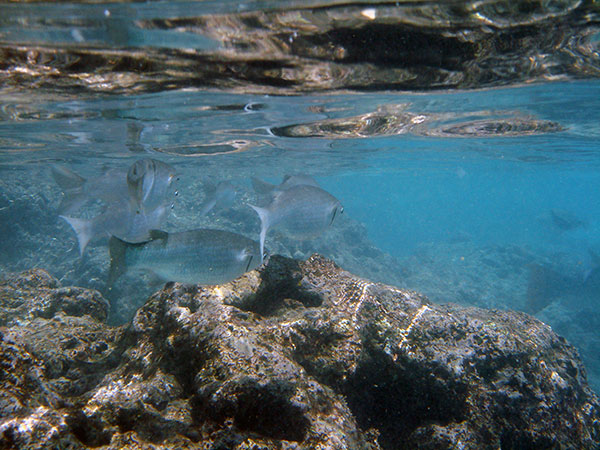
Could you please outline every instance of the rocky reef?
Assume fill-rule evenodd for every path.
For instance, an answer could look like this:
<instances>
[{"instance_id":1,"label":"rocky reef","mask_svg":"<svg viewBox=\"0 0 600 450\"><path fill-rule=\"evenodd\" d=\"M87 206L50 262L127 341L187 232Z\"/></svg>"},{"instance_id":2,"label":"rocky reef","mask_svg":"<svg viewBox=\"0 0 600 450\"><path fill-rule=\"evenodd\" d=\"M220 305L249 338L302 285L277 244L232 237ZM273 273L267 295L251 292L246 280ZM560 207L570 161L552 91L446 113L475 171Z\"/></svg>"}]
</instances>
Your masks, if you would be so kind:
<instances>
[{"instance_id":1,"label":"rocky reef","mask_svg":"<svg viewBox=\"0 0 600 450\"><path fill-rule=\"evenodd\" d=\"M0 286L0 343L3 355L0 376L0 448L257 449L568 448L591 449L600 446L599 402L587 384L586 375L576 350L546 325L524 313L431 303L419 294L358 278L317 254L303 262L274 255L266 266L218 288L169 284L151 296L130 323L117 328L105 324L108 304L97 291L64 287L42 270L33 270L7 277Z\"/></svg>"}]
</instances>

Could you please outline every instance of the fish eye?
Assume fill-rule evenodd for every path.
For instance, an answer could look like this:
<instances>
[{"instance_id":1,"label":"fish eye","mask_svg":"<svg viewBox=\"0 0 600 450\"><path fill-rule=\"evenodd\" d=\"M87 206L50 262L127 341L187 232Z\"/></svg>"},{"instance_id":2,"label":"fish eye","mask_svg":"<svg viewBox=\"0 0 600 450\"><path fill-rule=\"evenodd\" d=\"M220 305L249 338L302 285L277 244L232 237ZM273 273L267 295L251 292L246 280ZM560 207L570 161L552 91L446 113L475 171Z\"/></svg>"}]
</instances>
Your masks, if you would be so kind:
<instances>
[{"instance_id":1,"label":"fish eye","mask_svg":"<svg viewBox=\"0 0 600 450\"><path fill-rule=\"evenodd\" d=\"M179 195L179 192L177 191L175 191L174 195L177 196Z\"/></svg>"}]
</instances>

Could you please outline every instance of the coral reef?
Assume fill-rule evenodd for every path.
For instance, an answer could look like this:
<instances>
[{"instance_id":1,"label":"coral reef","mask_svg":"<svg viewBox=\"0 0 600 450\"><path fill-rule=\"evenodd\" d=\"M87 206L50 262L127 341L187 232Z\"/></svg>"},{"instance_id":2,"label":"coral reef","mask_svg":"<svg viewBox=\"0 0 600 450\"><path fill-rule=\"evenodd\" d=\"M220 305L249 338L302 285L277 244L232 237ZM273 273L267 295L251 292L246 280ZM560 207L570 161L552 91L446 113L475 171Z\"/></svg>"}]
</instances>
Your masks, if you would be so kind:
<instances>
[{"instance_id":1,"label":"coral reef","mask_svg":"<svg viewBox=\"0 0 600 450\"><path fill-rule=\"evenodd\" d=\"M587 384L585 371L575 349L546 325L523 313L450 305L435 305L419 294L358 278L317 254L304 261L275 256L264 267L223 286L203 287L170 283L150 297L127 326L115 327L105 325L107 303L96 291L62 287L44 271L35 270L8 277L0 286L3 301L1 337L3 368L0 374L0 448L59 448L356 449L435 448L597 448L600 443L599 402ZM80 309L69 306L79 298Z\"/></svg>"}]
</instances>

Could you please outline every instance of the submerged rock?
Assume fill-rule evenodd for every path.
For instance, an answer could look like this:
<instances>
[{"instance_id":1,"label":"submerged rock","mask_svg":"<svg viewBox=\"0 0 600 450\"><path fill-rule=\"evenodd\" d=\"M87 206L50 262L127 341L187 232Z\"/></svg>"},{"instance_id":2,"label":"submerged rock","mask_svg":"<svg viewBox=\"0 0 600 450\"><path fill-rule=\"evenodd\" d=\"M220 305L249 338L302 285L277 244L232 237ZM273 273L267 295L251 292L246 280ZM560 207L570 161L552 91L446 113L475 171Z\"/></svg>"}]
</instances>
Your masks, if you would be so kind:
<instances>
[{"instance_id":1,"label":"submerged rock","mask_svg":"<svg viewBox=\"0 0 600 450\"><path fill-rule=\"evenodd\" d=\"M40 317L48 319L53 317L59 312L75 317L80 317L86 315L97 321L102 322L107 319L109 304L98 291L75 287L60 288L60 283L44 270L35 269L17 274L0 282L0 325L10 325L14 323L20 323L25 320L29 321L36 317Z\"/></svg>"},{"instance_id":2,"label":"submerged rock","mask_svg":"<svg viewBox=\"0 0 600 450\"><path fill-rule=\"evenodd\" d=\"M109 369L119 362L119 351L114 347L122 340L117 338L121 333L121 329L108 327L104 323L108 313L108 303L97 291L72 287L61 287L58 281L42 270L37 269L6 277L0 284L0 353L2 357L0 367L0 448L83 448L72 425L72 418L79 398L95 386Z\"/></svg>"},{"instance_id":3,"label":"submerged rock","mask_svg":"<svg viewBox=\"0 0 600 450\"><path fill-rule=\"evenodd\" d=\"M75 316L56 307L53 317L30 316L23 309L22 318L1 329L5 371L0 372L0 447L42 447L99 448L316 449L491 448L597 448L600 442L599 402L587 385L585 371L574 348L543 323L523 313L433 304L419 294L364 280L340 269L333 262L315 254L305 262L274 256L267 266L222 286L204 288L170 283L150 298L126 328L113 328L90 316ZM53 347L39 344L50 337L69 334L85 349L91 336L96 343L105 342L96 355L85 351L71 357L59 338ZM58 289L57 282L39 271L28 285L29 292ZM68 377L73 370L85 373L82 362L94 371L85 384ZM62 390L59 378L73 388ZM62 371L53 363L60 358Z\"/></svg>"}]
</instances>

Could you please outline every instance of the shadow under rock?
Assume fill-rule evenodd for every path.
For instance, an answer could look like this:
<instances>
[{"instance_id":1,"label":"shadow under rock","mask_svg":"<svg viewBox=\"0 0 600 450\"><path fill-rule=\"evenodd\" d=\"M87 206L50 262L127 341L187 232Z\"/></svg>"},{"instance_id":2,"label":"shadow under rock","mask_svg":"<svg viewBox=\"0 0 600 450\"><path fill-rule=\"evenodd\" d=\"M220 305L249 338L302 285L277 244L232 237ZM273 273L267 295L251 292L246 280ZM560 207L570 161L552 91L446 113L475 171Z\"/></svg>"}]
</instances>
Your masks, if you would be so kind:
<instances>
[{"instance_id":1,"label":"shadow under rock","mask_svg":"<svg viewBox=\"0 0 600 450\"><path fill-rule=\"evenodd\" d=\"M264 317L274 316L283 311L300 307L317 307L322 305L323 299L320 293L322 289L316 290L312 287L307 285L298 260L290 259L274 254L260 270L261 282L256 292L229 303L245 311L257 313Z\"/></svg>"}]
</instances>

